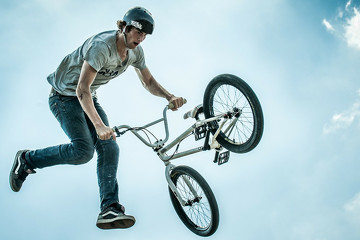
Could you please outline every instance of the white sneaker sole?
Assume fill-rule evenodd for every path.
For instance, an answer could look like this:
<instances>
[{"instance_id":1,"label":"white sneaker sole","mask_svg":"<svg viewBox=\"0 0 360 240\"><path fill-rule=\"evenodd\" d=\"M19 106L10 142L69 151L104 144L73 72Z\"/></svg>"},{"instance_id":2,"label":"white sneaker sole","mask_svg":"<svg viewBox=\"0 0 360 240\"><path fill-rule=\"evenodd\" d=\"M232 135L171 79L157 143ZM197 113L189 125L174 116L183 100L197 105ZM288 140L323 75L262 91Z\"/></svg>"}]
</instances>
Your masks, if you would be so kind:
<instances>
[{"instance_id":1,"label":"white sneaker sole","mask_svg":"<svg viewBox=\"0 0 360 240\"><path fill-rule=\"evenodd\" d=\"M101 229L119 229L128 228L132 227L135 223L136 221L134 217L132 216L126 215L124 216L119 216L115 218L111 219L101 219L97 221L96 226Z\"/></svg>"}]
</instances>

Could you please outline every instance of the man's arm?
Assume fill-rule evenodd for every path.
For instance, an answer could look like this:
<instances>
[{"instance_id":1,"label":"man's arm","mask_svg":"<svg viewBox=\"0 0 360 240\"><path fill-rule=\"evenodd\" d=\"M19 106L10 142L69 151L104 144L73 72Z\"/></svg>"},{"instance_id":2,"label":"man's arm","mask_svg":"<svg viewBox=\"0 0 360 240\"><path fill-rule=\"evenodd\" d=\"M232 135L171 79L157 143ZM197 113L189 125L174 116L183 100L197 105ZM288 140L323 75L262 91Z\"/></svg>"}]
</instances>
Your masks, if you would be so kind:
<instances>
[{"instance_id":1,"label":"man's arm","mask_svg":"<svg viewBox=\"0 0 360 240\"><path fill-rule=\"evenodd\" d=\"M171 94L156 81L150 72L148 68L145 68L141 70L140 70L136 68L135 69L144 87L145 88L151 93L156 96L159 96L165 98L170 102L168 103L172 103L174 107L173 106L172 110L176 110L181 107L184 103L183 98L174 96L175 95Z\"/></svg>"},{"instance_id":2,"label":"man's arm","mask_svg":"<svg viewBox=\"0 0 360 240\"><path fill-rule=\"evenodd\" d=\"M104 140L108 139L112 136L115 141L116 136L110 127L106 126L103 122L95 108L91 94L90 90L90 86L91 86L95 78L97 73L95 69L90 66L87 61L84 61L81 71L76 91L76 94L83 109L93 124L100 139Z\"/></svg>"}]
</instances>

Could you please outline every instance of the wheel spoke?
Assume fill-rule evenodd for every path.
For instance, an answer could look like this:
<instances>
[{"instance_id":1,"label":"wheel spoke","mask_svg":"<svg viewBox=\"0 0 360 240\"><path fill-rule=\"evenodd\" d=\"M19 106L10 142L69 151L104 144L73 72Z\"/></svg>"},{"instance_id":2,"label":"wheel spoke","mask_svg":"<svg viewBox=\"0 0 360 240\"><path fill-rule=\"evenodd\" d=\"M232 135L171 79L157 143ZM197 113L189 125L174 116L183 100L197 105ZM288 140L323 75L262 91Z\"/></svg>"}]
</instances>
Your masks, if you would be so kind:
<instances>
[{"instance_id":1,"label":"wheel spoke","mask_svg":"<svg viewBox=\"0 0 360 240\"><path fill-rule=\"evenodd\" d=\"M240 110L241 114L236 123L226 123L224 127L225 131L221 133L233 144L239 145L243 144L250 139L252 133L254 129L254 122L253 111L250 104L248 100L245 96L240 90L235 87L231 85L223 84L218 88L214 94L213 101L213 112L214 116L220 114L235 111L236 108Z\"/></svg>"},{"instance_id":2,"label":"wheel spoke","mask_svg":"<svg viewBox=\"0 0 360 240\"><path fill-rule=\"evenodd\" d=\"M188 203L192 202L190 205L183 207L184 211L192 222L199 228L204 229L208 228L211 223L211 212L209 204L207 199L199 184L196 181L196 180L187 175L181 175L178 179L176 185L181 197L184 201ZM190 182L193 188L195 189L198 196L202 199L198 202L195 201L195 196L194 195L184 180L186 177Z\"/></svg>"}]
</instances>

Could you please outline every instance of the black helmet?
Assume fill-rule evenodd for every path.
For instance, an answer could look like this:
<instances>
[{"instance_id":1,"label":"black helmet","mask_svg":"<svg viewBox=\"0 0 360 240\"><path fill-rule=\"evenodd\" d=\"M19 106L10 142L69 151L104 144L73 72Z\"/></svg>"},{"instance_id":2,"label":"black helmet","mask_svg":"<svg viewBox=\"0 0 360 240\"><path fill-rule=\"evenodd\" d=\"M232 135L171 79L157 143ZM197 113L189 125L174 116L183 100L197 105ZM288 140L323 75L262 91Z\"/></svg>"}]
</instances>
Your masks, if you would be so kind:
<instances>
[{"instance_id":1,"label":"black helmet","mask_svg":"<svg viewBox=\"0 0 360 240\"><path fill-rule=\"evenodd\" d=\"M154 27L154 21L150 12L144 8L142 7L136 7L129 9L125 14L122 21L126 22L126 26L133 26L138 29L147 34L152 34Z\"/></svg>"}]
</instances>

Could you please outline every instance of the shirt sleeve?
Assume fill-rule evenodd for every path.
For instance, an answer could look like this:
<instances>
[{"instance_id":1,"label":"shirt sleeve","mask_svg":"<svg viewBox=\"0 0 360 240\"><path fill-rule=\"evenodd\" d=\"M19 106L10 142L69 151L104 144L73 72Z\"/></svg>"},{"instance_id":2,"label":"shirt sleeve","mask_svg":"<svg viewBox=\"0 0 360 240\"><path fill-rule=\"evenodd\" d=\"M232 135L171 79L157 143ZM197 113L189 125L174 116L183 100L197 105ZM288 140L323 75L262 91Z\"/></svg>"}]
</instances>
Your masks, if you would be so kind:
<instances>
[{"instance_id":1,"label":"shirt sleeve","mask_svg":"<svg viewBox=\"0 0 360 240\"><path fill-rule=\"evenodd\" d=\"M144 52L141 46L137 46L137 50L139 50L135 52L136 57L136 61L131 64L132 66L141 70L145 68L146 68Z\"/></svg>"},{"instance_id":2,"label":"shirt sleeve","mask_svg":"<svg viewBox=\"0 0 360 240\"><path fill-rule=\"evenodd\" d=\"M83 55L84 60L86 60L90 66L94 68L97 72L105 65L109 57L110 53L110 52L105 42L91 42Z\"/></svg>"}]
</instances>

